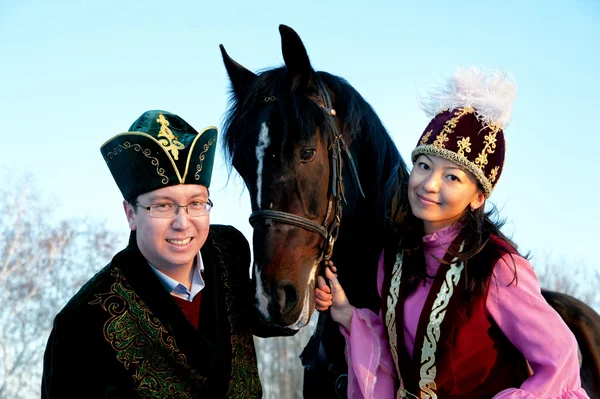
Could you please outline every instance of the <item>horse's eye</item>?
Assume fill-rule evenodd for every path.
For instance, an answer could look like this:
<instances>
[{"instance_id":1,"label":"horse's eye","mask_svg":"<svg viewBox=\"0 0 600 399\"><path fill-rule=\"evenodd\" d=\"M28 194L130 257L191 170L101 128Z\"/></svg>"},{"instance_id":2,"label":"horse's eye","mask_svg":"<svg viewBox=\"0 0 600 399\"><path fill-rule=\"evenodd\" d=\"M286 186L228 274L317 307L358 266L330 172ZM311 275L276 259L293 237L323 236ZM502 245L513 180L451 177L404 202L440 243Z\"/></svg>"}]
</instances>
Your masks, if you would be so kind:
<instances>
[{"instance_id":1,"label":"horse's eye","mask_svg":"<svg viewBox=\"0 0 600 399\"><path fill-rule=\"evenodd\" d=\"M300 154L302 161L307 162L311 161L314 159L316 151L314 150L316 149L303 149Z\"/></svg>"}]
</instances>

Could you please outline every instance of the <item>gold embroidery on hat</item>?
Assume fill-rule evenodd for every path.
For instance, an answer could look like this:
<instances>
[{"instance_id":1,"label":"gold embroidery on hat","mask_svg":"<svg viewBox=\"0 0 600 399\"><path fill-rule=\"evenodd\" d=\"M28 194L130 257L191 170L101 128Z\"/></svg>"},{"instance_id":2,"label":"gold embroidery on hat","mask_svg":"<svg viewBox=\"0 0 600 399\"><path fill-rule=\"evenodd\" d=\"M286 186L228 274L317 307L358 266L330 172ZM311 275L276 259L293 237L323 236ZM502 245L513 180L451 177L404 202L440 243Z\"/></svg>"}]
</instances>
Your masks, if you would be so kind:
<instances>
[{"instance_id":1,"label":"gold embroidery on hat","mask_svg":"<svg viewBox=\"0 0 600 399\"><path fill-rule=\"evenodd\" d=\"M433 130L431 130L424 134L419 144L420 145L425 145L430 136L433 132Z\"/></svg>"},{"instance_id":2,"label":"gold embroidery on hat","mask_svg":"<svg viewBox=\"0 0 600 399\"><path fill-rule=\"evenodd\" d=\"M422 364L420 371L420 377L419 386L421 390L420 398L426 398L437 399L438 397L435 391L437 387L435 380L436 375L435 356L438 341L440 337L440 326L446 314L446 309L457 285L461 277L461 273L464 268L464 263L456 263L457 259L455 258L446 275L432 308L429 318L429 323L427 327L421 354ZM464 243L463 243L459 251L462 251Z\"/></svg>"},{"instance_id":3,"label":"gold embroidery on hat","mask_svg":"<svg viewBox=\"0 0 600 399\"><path fill-rule=\"evenodd\" d=\"M496 148L497 134L501 128L497 125L491 124L489 126L490 130L489 134L484 136L485 144L483 149L473 163L483 169L488 163L488 154L493 154Z\"/></svg>"},{"instance_id":4,"label":"gold embroidery on hat","mask_svg":"<svg viewBox=\"0 0 600 399\"><path fill-rule=\"evenodd\" d=\"M169 127L169 123L167 119L160 113L157 121L161 126L159 134L158 132L158 137L165 137L165 138L157 140L167 149L165 150L170 151L174 159L178 161L179 150L184 149L184 145L180 142L178 140L177 136L173 134L173 133Z\"/></svg>"},{"instance_id":5,"label":"gold embroidery on hat","mask_svg":"<svg viewBox=\"0 0 600 399\"><path fill-rule=\"evenodd\" d=\"M158 175L162 177L161 182L166 185L169 181L169 178L165 174L164 168L159 167L159 162L157 158L151 156L151 150L147 149L143 149L138 143L133 145L129 142L124 142L122 145L120 144L111 151L107 151L107 157L112 161L113 157L124 150L127 150L132 148L139 153L141 151L146 158L151 159L151 164L156 167L156 171Z\"/></svg>"},{"instance_id":6,"label":"gold embroidery on hat","mask_svg":"<svg viewBox=\"0 0 600 399\"><path fill-rule=\"evenodd\" d=\"M460 108L457 108L454 114L454 118L449 119L445 124L441 132L437 135L436 139L432 145L439 148L443 148L445 147L444 143L449 141L448 134L453 133L460 118L465 115L473 113L475 109L468 107L464 107Z\"/></svg>"},{"instance_id":7,"label":"gold embroidery on hat","mask_svg":"<svg viewBox=\"0 0 600 399\"><path fill-rule=\"evenodd\" d=\"M203 166L203 162L205 158L205 154L214 143L216 140L216 138L211 138L208 142L208 143L203 145L203 151L200 153L199 158L199 162L196 166L197 171L194 176L196 181L200 179L200 173L202 170Z\"/></svg>"},{"instance_id":8,"label":"gold embroidery on hat","mask_svg":"<svg viewBox=\"0 0 600 399\"><path fill-rule=\"evenodd\" d=\"M465 156L464 152L470 153L471 152L471 148L470 137L463 137L462 139L457 142L458 148L458 149L457 153L462 156Z\"/></svg>"},{"instance_id":9,"label":"gold embroidery on hat","mask_svg":"<svg viewBox=\"0 0 600 399\"><path fill-rule=\"evenodd\" d=\"M499 166L497 166L493 168L490 173L489 179L493 184L497 178L498 173L499 169Z\"/></svg>"},{"instance_id":10,"label":"gold embroidery on hat","mask_svg":"<svg viewBox=\"0 0 600 399\"><path fill-rule=\"evenodd\" d=\"M192 154L194 151L195 146L197 142L205 133L210 131L213 130L217 131L217 128L213 126L209 126L204 129L195 137L193 141L189 147L189 150L184 173L182 180L181 178L181 183L183 183L186 179L188 174L190 163L192 158ZM215 134L214 140L218 140L217 139Z\"/></svg>"},{"instance_id":11,"label":"gold embroidery on hat","mask_svg":"<svg viewBox=\"0 0 600 399\"><path fill-rule=\"evenodd\" d=\"M444 148L444 143L450 140L448 138L446 133L442 132L436 136L436 140L431 144L434 146L440 148Z\"/></svg>"}]
</instances>

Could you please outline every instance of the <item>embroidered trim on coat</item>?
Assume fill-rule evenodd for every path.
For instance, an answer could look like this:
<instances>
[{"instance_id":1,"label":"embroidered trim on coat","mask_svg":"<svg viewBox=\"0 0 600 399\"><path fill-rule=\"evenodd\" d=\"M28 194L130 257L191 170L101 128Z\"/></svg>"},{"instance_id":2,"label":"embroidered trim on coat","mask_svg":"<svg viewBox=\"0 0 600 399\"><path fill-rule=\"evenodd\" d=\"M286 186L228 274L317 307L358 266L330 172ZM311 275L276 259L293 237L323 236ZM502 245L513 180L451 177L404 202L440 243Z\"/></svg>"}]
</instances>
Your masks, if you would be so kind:
<instances>
[{"instance_id":1,"label":"embroidered trim on coat","mask_svg":"<svg viewBox=\"0 0 600 399\"><path fill-rule=\"evenodd\" d=\"M110 292L95 295L95 299L89 304L98 305L111 315L104 325L104 336L116 353L117 360L122 363L125 369L133 371L133 382L135 391L143 398L163 398L192 399L191 385L205 385L208 380L189 367L185 354L181 353L171 332L166 329L159 320L150 310L145 303L131 288L118 269L114 268L111 272L111 276L116 280L111 286Z\"/></svg>"},{"instance_id":2,"label":"embroidered trim on coat","mask_svg":"<svg viewBox=\"0 0 600 399\"><path fill-rule=\"evenodd\" d=\"M219 263L219 268L222 272L223 279L222 286L224 293L224 301L226 306L231 332L230 339L232 351L231 368L231 376L228 389L227 398L246 399L256 398L258 393L262 392L262 389L255 359L256 359L252 335L247 331L239 331L240 322L239 317L243 316L238 313L245 307L239 304L240 296L237 296L237 301L230 283L231 281L230 271L231 265L227 263L231 260L231 256L223 256L220 248L232 248L233 244L230 241L225 243L216 243L215 248L220 254L217 258Z\"/></svg>"}]
</instances>

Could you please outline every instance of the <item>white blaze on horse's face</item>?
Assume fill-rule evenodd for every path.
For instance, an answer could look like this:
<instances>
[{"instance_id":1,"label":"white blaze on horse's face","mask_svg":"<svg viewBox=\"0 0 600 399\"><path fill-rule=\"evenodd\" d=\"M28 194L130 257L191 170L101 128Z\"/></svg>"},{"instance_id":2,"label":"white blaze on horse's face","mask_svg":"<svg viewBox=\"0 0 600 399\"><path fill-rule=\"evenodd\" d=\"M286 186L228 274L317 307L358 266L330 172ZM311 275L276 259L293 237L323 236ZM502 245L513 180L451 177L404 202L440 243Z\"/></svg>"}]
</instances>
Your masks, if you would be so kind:
<instances>
[{"instance_id":1,"label":"white blaze on horse's face","mask_svg":"<svg viewBox=\"0 0 600 399\"><path fill-rule=\"evenodd\" d=\"M262 183L262 178L264 159L265 151L270 143L269 130L266 122L261 123L261 127L255 152L257 160L257 196L256 198L258 209L261 209Z\"/></svg>"},{"instance_id":2,"label":"white blaze on horse's face","mask_svg":"<svg viewBox=\"0 0 600 399\"><path fill-rule=\"evenodd\" d=\"M256 271L256 299L258 303L258 308L263 317L268 321L270 317L268 310L268 306L269 300L268 296L265 294L262 281L261 276L255 263L254 268Z\"/></svg>"},{"instance_id":3,"label":"white blaze on horse's face","mask_svg":"<svg viewBox=\"0 0 600 399\"><path fill-rule=\"evenodd\" d=\"M317 268L320 262L320 259L315 262L312 268L309 276L309 280L304 297L304 301L302 310L296 322L288 327L289 328L294 330L298 330L305 326L309 323L311 314L312 314L311 298L313 298L315 288L315 284Z\"/></svg>"},{"instance_id":4,"label":"white blaze on horse's face","mask_svg":"<svg viewBox=\"0 0 600 399\"><path fill-rule=\"evenodd\" d=\"M266 122L262 122L261 127L255 152L257 160L257 195L256 200L258 209L261 209L262 183L262 179L265 151L270 143L269 130ZM269 299L264 291L261 275L256 265L255 264L256 276L256 295L259 306L259 310L266 319L269 319L268 305Z\"/></svg>"}]
</instances>

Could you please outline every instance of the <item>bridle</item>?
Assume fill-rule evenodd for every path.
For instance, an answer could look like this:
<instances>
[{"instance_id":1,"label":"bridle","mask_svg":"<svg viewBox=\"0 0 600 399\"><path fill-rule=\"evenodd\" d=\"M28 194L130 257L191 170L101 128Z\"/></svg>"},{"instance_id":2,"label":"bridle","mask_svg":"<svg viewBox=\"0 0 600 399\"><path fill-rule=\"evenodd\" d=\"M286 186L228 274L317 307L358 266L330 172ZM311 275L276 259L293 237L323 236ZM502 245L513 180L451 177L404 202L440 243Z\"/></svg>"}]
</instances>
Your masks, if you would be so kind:
<instances>
[{"instance_id":1,"label":"bridle","mask_svg":"<svg viewBox=\"0 0 600 399\"><path fill-rule=\"evenodd\" d=\"M346 201L343 193L344 189L342 174L343 156L347 158L351 173L363 198L365 197L353 158L345 141L334 120L330 125L333 132L333 137L329 143L328 148L331 165L330 181L331 193L329 197L326 215L322 223L315 222L307 218L290 213L274 210L259 210L252 212L249 218L250 223L254 228L258 222L263 221L265 225L270 226L271 220L299 227L319 235L324 239L324 244L321 254L323 261L331 258L335 242L338 236L342 215L342 201ZM332 118L336 118L336 112L331 106L330 98L326 90L321 90L323 95L312 100ZM262 101L266 103L277 101L276 96L268 96ZM331 223L327 221L333 216Z\"/></svg>"}]
</instances>

